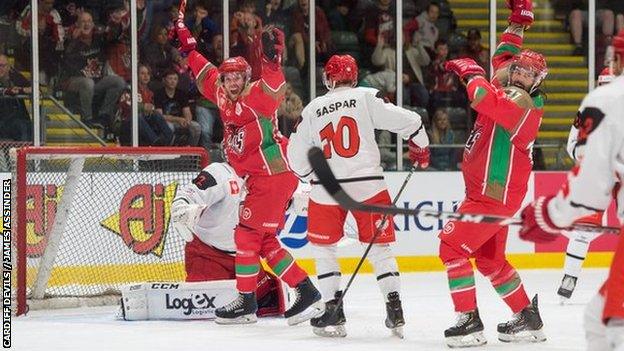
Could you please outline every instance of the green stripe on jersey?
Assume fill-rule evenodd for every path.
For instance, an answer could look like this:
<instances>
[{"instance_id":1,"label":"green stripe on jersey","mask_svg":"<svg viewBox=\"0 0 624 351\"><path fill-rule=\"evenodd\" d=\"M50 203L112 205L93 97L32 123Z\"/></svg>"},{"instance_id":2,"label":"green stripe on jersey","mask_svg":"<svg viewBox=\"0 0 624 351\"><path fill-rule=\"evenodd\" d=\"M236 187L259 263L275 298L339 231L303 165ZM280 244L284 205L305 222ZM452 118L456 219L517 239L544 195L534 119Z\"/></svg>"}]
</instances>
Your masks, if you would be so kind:
<instances>
[{"instance_id":1,"label":"green stripe on jersey","mask_svg":"<svg viewBox=\"0 0 624 351\"><path fill-rule=\"evenodd\" d=\"M520 48L514 45L508 44L502 44L500 45L499 45L494 54L494 56L502 54L508 52L512 53L514 55L518 54L520 52Z\"/></svg>"},{"instance_id":2,"label":"green stripe on jersey","mask_svg":"<svg viewBox=\"0 0 624 351\"><path fill-rule=\"evenodd\" d=\"M259 117L261 118L258 118L262 134L261 151L272 174L276 174L281 173L287 170L287 165L281 154L280 145L275 142L274 135L275 127L271 119Z\"/></svg>"},{"instance_id":3,"label":"green stripe on jersey","mask_svg":"<svg viewBox=\"0 0 624 351\"><path fill-rule=\"evenodd\" d=\"M505 188L509 174L509 169L511 162L511 152L512 144L510 140L510 133L500 126L496 124L492 143L490 146L490 158L488 163L486 191L486 195L492 198L502 202L504 201L504 194Z\"/></svg>"}]
</instances>

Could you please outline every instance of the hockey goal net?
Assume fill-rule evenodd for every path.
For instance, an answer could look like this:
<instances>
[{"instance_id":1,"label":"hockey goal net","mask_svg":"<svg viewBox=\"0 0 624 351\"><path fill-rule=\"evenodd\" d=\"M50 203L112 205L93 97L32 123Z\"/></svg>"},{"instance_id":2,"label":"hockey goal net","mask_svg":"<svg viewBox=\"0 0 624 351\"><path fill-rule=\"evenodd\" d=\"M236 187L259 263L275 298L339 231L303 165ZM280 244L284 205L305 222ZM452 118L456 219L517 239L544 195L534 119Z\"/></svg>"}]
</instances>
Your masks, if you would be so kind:
<instances>
[{"instance_id":1,"label":"hockey goal net","mask_svg":"<svg viewBox=\"0 0 624 351\"><path fill-rule=\"evenodd\" d=\"M18 315L25 313L29 308L53 308L108 303L118 300L119 288L123 284L148 281L179 281L184 279L184 241L171 231L169 210L178 186L191 181L208 162L208 156L203 148L134 148L126 147L104 148L63 148L26 147L11 150L11 228L13 248L12 257L14 312Z\"/></svg>"}]
</instances>

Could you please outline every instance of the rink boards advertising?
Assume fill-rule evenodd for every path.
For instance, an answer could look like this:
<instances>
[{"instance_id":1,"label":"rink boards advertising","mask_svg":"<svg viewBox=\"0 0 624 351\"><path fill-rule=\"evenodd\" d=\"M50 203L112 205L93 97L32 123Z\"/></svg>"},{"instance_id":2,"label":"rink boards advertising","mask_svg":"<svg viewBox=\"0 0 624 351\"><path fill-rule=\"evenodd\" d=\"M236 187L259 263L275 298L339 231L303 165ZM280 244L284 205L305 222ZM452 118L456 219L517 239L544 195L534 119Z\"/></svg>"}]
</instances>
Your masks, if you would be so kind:
<instances>
[{"instance_id":1,"label":"rink boards advertising","mask_svg":"<svg viewBox=\"0 0 624 351\"><path fill-rule=\"evenodd\" d=\"M159 269L137 270L137 276L128 273L127 266L162 265L175 268L176 277L183 281L183 241L175 234L170 226L169 210L178 184L145 184L150 175L137 173L136 182L121 190L97 185L107 183L114 174L94 174L88 178L92 186L80 188L77 197L96 197L98 207L112 209L107 214L96 208L80 208L80 216L71 216L68 225L81 226L87 224L83 230L71 231L63 239L65 245L72 245L71 255L58 256L49 286L63 285L66 276L84 276L85 281L89 279L88 272L94 268L92 263L87 267L85 263L94 262L93 255L107 255L112 261L96 269L112 273L103 275L114 284L129 281L149 281L160 277L140 275ZM398 242L393 246L401 272L443 270L437 255L439 241L436 236L444 224L441 220L399 216L394 219ZM396 206L447 211L454 211L464 196L464 184L460 172L419 172L414 174ZM62 185L37 184L36 180L29 180L27 210L37 214L27 226L28 260L37 260L45 244L50 225L54 222L55 207L62 195ZM511 228L508 243L509 259L519 268L550 268L561 267L566 242L563 238L550 245L536 245L524 242L515 235L517 228ZM279 233L280 240L298 259L306 270L314 272L311 252L306 239L307 218L287 213L286 228ZM531 176L526 203L535 196L554 192L565 179L565 172L536 172ZM340 243L339 255L343 269L347 272L353 269L363 249L354 239L356 235L353 223L348 223L345 229L349 238ZM593 242L586 266L603 267L609 264L616 237L604 235ZM390 172L385 175L392 195L398 190L408 173L402 172ZM104 196L91 191L105 188L111 190ZM609 224L614 224L614 210L608 212ZM93 248L105 248L104 252L93 252ZM28 280L35 278L29 271ZM10 174L2 174L3 179L7 179ZM364 271L371 271L365 265Z\"/></svg>"}]
</instances>

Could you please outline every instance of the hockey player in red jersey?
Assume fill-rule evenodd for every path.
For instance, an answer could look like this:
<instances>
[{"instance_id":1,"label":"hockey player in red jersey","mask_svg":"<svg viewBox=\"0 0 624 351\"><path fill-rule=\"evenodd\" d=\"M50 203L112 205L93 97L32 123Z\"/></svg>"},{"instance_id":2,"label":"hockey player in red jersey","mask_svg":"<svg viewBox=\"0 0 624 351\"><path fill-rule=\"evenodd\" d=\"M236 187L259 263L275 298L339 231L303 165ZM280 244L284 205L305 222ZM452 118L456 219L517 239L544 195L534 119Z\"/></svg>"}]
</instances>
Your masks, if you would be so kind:
<instances>
[{"instance_id":1,"label":"hockey player in red jersey","mask_svg":"<svg viewBox=\"0 0 624 351\"><path fill-rule=\"evenodd\" d=\"M554 197L539 197L522 211L523 226L520 232L521 238L534 242L546 242L554 240L580 218L606 210L615 196L618 216L621 224L624 220L624 189L617 184L624 179L624 119L622 115L624 104L624 31L620 31L612 40L615 54L614 73L617 78L607 85L596 89L588 94L583 100L579 133L580 137L587 137L582 159L579 165L570 171L568 181ZM624 228L623 226L607 280L593 300L587 305L584 320L588 351L624 350Z\"/></svg>"},{"instance_id":2,"label":"hockey player in red jersey","mask_svg":"<svg viewBox=\"0 0 624 351\"><path fill-rule=\"evenodd\" d=\"M313 170L306 155L312 146L323 147L325 157L344 187L356 200L371 204L390 205L391 201L380 164L380 153L375 137L375 129L389 130L408 140L409 158L415 166L426 168L429 163L428 138L421 118L418 114L384 101L376 89L357 87L358 68L355 59L349 55L334 55L325 63L324 80L329 92L313 100L304 109L296 131L291 134L288 154L292 169L303 178L313 178L308 211L308 240L313 247L319 285L326 303L325 315L311 320L315 334L323 336L346 336L344 325L346 321L342 306L338 301L342 293L339 289L341 274L337 256L337 243L344 235L343 228L348 211L340 207L314 178ZM386 307L385 325L401 338L404 321L400 295L400 283L397 263L389 244L395 241L393 218L354 210L353 215L357 224L360 242L368 244L376 236L368 257L373 267Z\"/></svg>"},{"instance_id":3,"label":"hockey player in red jersey","mask_svg":"<svg viewBox=\"0 0 624 351\"><path fill-rule=\"evenodd\" d=\"M507 1L511 12L508 27L504 33L492 59L495 75L490 82L484 77L485 71L472 59L459 59L448 61L445 68L458 75L466 85L471 106L479 114L466 144L463 158L462 171L466 187L466 197L457 210L462 213L481 213L505 216L511 216L518 211L527 191L527 184L532 168L532 146L536 138L543 113L543 100L538 88L547 74L546 63L542 55L532 51L521 49L524 31L533 23L532 4L530 0ZM512 320L498 325L499 340L506 342L528 341L535 342L545 341L537 304L537 296L530 302L519 275L507 260L505 254L507 227L449 221L438 236L441 240L439 256L446 267L451 295L458 318L457 324L444 331L449 347L464 347L486 344L476 300L474 270L469 258L474 257L477 270L488 278L499 295L515 314Z\"/></svg>"},{"instance_id":4,"label":"hockey player in red jersey","mask_svg":"<svg viewBox=\"0 0 624 351\"><path fill-rule=\"evenodd\" d=\"M247 195L244 206L240 211L240 221L235 230L237 288L240 294L232 303L216 310L217 323L228 324L254 322L257 308L255 294L257 275L260 269L260 256L264 257L277 276L295 290L294 304L284 313L290 325L298 324L322 313L324 308L319 291L314 286L306 274L297 264L289 253L279 245L276 234L283 225L285 209L298 183L298 179L289 168L286 156L287 139L279 133L276 123L276 111L283 98L285 87L285 81L280 65L284 42L283 33L277 29L264 30L258 48L262 52L260 80L250 82L251 68L243 57L228 58L217 68L195 50L195 40L181 18L176 21L175 34L180 43L181 52L188 55L189 66L196 78L198 87L203 96L217 105L224 125L224 150L229 163L239 176L246 178Z\"/></svg>"}]
</instances>

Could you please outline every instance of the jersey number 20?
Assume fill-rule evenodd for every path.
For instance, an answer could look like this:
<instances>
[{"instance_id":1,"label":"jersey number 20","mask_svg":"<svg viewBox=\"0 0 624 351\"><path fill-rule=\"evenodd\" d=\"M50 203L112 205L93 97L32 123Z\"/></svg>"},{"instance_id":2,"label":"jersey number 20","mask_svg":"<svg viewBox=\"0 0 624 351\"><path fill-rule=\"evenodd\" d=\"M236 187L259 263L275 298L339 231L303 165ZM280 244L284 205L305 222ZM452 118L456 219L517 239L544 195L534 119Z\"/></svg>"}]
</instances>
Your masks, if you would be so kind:
<instances>
[{"instance_id":1,"label":"jersey number 20","mask_svg":"<svg viewBox=\"0 0 624 351\"><path fill-rule=\"evenodd\" d=\"M338 156L345 158L350 158L354 156L358 153L360 144L360 138L356 121L354 118L346 116L342 116L339 121L335 129L332 122L328 123L319 133L323 144L323 150L325 158L328 159L332 157L332 148Z\"/></svg>"}]
</instances>

